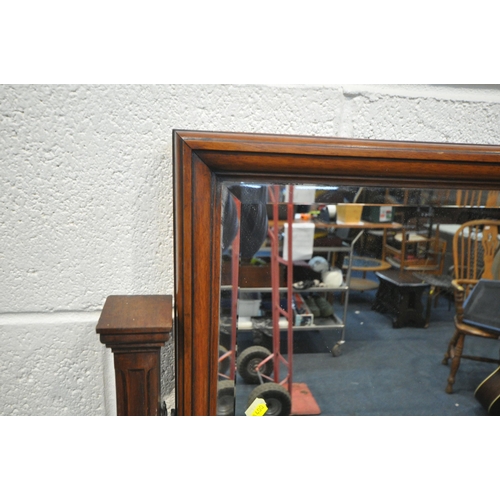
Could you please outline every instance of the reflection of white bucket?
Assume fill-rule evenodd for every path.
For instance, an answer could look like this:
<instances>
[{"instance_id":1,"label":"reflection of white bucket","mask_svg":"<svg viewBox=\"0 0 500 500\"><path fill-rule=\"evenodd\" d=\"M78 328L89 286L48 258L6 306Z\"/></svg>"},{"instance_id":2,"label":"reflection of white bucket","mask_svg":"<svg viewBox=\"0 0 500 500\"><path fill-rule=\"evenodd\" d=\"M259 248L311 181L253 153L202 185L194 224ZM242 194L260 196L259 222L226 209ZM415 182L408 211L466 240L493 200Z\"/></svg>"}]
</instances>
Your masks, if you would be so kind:
<instances>
[{"instance_id":1,"label":"reflection of white bucket","mask_svg":"<svg viewBox=\"0 0 500 500\"><path fill-rule=\"evenodd\" d=\"M323 283L327 286L334 288L341 287L343 282L343 278L342 271L337 268L332 268L332 270L327 271L323 271L321 274Z\"/></svg>"},{"instance_id":2,"label":"reflection of white bucket","mask_svg":"<svg viewBox=\"0 0 500 500\"><path fill-rule=\"evenodd\" d=\"M327 205L327 209L328 211L329 217L331 220L335 219L337 211L337 209L336 205Z\"/></svg>"}]
</instances>

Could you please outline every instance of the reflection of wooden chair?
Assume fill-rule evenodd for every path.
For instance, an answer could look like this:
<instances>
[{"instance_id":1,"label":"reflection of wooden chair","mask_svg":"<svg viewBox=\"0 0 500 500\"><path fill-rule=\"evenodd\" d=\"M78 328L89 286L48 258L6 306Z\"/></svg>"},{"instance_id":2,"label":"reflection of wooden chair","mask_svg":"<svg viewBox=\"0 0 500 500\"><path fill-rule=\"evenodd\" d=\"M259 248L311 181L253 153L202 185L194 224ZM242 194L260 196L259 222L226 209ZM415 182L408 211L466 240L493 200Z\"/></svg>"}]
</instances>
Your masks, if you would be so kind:
<instances>
[{"instance_id":1,"label":"reflection of wooden chair","mask_svg":"<svg viewBox=\"0 0 500 500\"><path fill-rule=\"evenodd\" d=\"M499 199L500 191L466 190L449 190L435 190L433 193L433 203L438 206L441 205L454 205L460 207L473 207L486 206L490 207L499 206Z\"/></svg>"},{"instance_id":2,"label":"reflection of wooden chair","mask_svg":"<svg viewBox=\"0 0 500 500\"><path fill-rule=\"evenodd\" d=\"M500 256L498 234L499 220L476 220L463 223L455 234L453 239L454 279L452 283L454 289L456 310L455 323L455 331L444 357L443 364L447 364L451 357L451 365L446 392L451 394L457 372L462 358L499 364L500 360L491 358L463 354L464 343L466 335L485 338L496 339L500 338L500 333L480 328L464 323L464 301L480 279L499 279L499 260Z\"/></svg>"},{"instance_id":3,"label":"reflection of wooden chair","mask_svg":"<svg viewBox=\"0 0 500 500\"><path fill-rule=\"evenodd\" d=\"M468 206L481 206L481 203L483 195L483 191L479 190L457 190L456 195L456 205L461 207Z\"/></svg>"},{"instance_id":4,"label":"reflection of wooden chair","mask_svg":"<svg viewBox=\"0 0 500 500\"><path fill-rule=\"evenodd\" d=\"M499 202L499 191L463 190L457 190L456 195L456 205L464 207L477 207L482 206L493 207L498 206Z\"/></svg>"}]
</instances>

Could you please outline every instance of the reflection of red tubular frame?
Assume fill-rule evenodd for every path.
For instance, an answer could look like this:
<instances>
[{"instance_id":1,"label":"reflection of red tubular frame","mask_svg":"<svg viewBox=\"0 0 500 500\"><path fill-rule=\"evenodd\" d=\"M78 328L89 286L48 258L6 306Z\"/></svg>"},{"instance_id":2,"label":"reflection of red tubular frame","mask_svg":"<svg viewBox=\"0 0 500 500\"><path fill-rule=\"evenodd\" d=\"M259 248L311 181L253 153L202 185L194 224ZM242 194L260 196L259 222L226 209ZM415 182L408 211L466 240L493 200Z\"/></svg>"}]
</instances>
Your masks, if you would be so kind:
<instances>
[{"instance_id":1,"label":"reflection of red tubular frame","mask_svg":"<svg viewBox=\"0 0 500 500\"><path fill-rule=\"evenodd\" d=\"M269 188L270 201L273 207L273 215L274 223L272 227L269 231L269 235L271 243L271 271L273 338L273 353L268 359L272 357L274 361L274 382L287 386L289 393L292 394L293 349L293 323L292 300L293 265L292 254L293 245L292 232L293 220L294 216L293 211L293 186L289 186L289 200L287 204L287 217L288 227L287 250L288 260L285 261L279 254L279 245L278 241L279 235L278 215L279 203L279 186L275 185ZM279 264L285 265L287 270L287 310L285 311L280 305L279 276ZM286 318L288 323L287 330L287 337L288 361L280 354L280 334L279 321L280 317ZM287 376L282 380L280 380L280 363L283 363L287 368ZM267 361L264 359L262 365Z\"/></svg>"},{"instance_id":2,"label":"reflection of red tubular frame","mask_svg":"<svg viewBox=\"0 0 500 500\"><path fill-rule=\"evenodd\" d=\"M294 325L293 304L293 237L294 207L293 202L294 186L289 186L289 196L287 204L287 260L279 255L279 185L274 185L269 187L268 191L273 210L273 222L272 227L268 227L268 236L270 240L271 254L271 284L272 306L272 352L255 367L261 383L266 381L281 385L288 391L292 405L291 413L296 415L319 414L320 410L305 384L293 384L292 378L293 370L293 329ZM230 350L219 357L219 362L229 358L231 362L229 376L219 372L219 376L226 379L235 380L236 364L237 312L239 289L239 269L240 233L239 229L232 246L232 262L231 271L232 293L231 297L232 315L231 344ZM280 264L286 266L287 274L287 303L286 310L281 307L280 294ZM287 359L280 352L280 317L287 319ZM272 377L263 373L264 364L273 362L273 372ZM235 198L238 217L239 221L241 213L241 202ZM286 370L286 374L280 378L280 370L282 364Z\"/></svg>"},{"instance_id":3,"label":"reflection of red tubular frame","mask_svg":"<svg viewBox=\"0 0 500 500\"><path fill-rule=\"evenodd\" d=\"M231 380L235 380L236 370L236 349L237 327L237 320L238 322L237 312L239 288L239 265L240 243L240 228L241 206L241 201L235 197L233 197L235 203L238 223L238 228L237 233L232 244L231 259L231 324L230 349L219 358L219 367L221 362L228 358L230 359L230 367L229 376L219 372L220 377Z\"/></svg>"},{"instance_id":4,"label":"reflection of red tubular frame","mask_svg":"<svg viewBox=\"0 0 500 500\"><path fill-rule=\"evenodd\" d=\"M273 226L268 232L271 243L271 265L272 299L273 343L273 353L256 366L258 371L266 363L273 360L273 378L260 374L261 378L269 380L286 387L290 396L292 404L291 415L306 415L321 414L320 409L305 383L293 383L293 333L294 321L292 303L293 305L293 235L294 207L293 203L294 185L289 186L287 209L287 259L280 257L278 240L279 234L279 217L278 213L279 201L279 186L275 185L269 188L270 201L273 207ZM280 297L279 268L280 264L285 265L287 272L287 311L283 310L280 304ZM280 354L280 333L279 320L281 316L287 319L287 360ZM282 363L287 369L287 375L280 380L280 367Z\"/></svg>"}]
</instances>

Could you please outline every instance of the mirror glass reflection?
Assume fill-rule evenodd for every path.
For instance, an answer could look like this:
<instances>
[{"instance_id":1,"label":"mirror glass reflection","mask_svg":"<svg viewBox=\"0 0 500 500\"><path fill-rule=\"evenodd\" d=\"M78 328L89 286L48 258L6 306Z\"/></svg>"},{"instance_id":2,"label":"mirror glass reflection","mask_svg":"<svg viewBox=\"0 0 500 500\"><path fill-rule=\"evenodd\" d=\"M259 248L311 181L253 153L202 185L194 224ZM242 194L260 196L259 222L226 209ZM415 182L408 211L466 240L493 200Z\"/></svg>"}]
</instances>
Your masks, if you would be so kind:
<instances>
[{"instance_id":1,"label":"mirror glass reflection","mask_svg":"<svg viewBox=\"0 0 500 500\"><path fill-rule=\"evenodd\" d=\"M473 414L460 392L453 396L444 392L451 368L442 364L454 331L455 306L452 280L457 276L453 252L453 237L464 222L475 220L498 220L500 213L498 191L428 189L345 186L228 183L223 185L218 396L218 415L430 415ZM470 388L480 382L491 367L464 365L460 369L460 386L470 398ZM495 234L494 256L487 263L482 250L474 265L483 269L486 264L493 269L492 280L499 280L498 238ZM497 346L478 344L477 349L498 350ZM479 233L474 241L483 241Z\"/></svg>"}]
</instances>

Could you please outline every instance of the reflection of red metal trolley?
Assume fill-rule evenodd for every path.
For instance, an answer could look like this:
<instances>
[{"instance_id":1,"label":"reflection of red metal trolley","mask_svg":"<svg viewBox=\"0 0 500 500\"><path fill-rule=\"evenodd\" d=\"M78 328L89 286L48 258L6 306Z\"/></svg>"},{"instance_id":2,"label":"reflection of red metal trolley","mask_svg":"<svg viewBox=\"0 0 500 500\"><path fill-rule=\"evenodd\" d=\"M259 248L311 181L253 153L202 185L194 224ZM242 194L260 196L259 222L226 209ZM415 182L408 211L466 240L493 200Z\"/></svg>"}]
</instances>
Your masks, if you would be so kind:
<instances>
[{"instance_id":1,"label":"reflection of red metal trolley","mask_svg":"<svg viewBox=\"0 0 500 500\"><path fill-rule=\"evenodd\" d=\"M278 214L279 186L271 186L268 191L272 203L274 224L268 231L271 249L272 328L272 352L265 347L256 345L244 350L238 358L238 371L247 382L260 384L250 393L248 400L249 405L257 398L264 399L268 408L267 415L290 415L292 408L291 394L292 390L292 377L293 319L291 285L293 278L291 261L292 237L293 206L289 202L287 206L287 214L289 234L288 241L288 256L290 260L290 266L279 254L279 239ZM279 285L279 263L286 265L288 286L290 290L287 294L287 305L286 310L281 307ZM287 319L287 336L288 360L280 352L280 317ZM281 367L285 367L287 373L284 378L280 380Z\"/></svg>"},{"instance_id":2,"label":"reflection of red metal trolley","mask_svg":"<svg viewBox=\"0 0 500 500\"><path fill-rule=\"evenodd\" d=\"M272 340L272 352L264 346L257 345L247 348L238 356L237 363L238 372L246 382L259 384L250 394L248 398L248 407L252 404L256 398L261 398L265 401L268 408L266 415L273 416L296 414L319 414L320 410L307 388L304 384L294 384L292 379L293 369L293 330L294 326L293 305L293 269L292 250L293 240L292 236L294 215L293 208L293 186L289 186L289 200L287 204L287 260L279 255L279 231L278 218L279 186L272 186L268 189L273 211L273 225L268 229L271 251ZM282 307L280 299L280 263L286 267L287 277L286 309ZM287 340L287 358L280 353L280 321L283 317L286 322ZM295 411L296 407L306 407L299 401L305 397L310 403L308 411L304 413Z\"/></svg>"},{"instance_id":3,"label":"reflection of red metal trolley","mask_svg":"<svg viewBox=\"0 0 500 500\"><path fill-rule=\"evenodd\" d=\"M344 229L357 229L359 234L348 244L334 242L333 246L315 246L314 253L346 254L342 261L346 280L340 285L327 284L320 287L307 288L307 293L341 293L343 298L343 317L323 313L311 323L308 319L308 311L302 316L297 306L303 299L293 285L293 224L295 219L293 198L294 186L288 186L288 195L285 234L287 260L279 254L280 223L279 216L280 186L270 186L267 191L273 214L273 223L268 225L267 235L270 242L271 286L258 287L261 292L271 292L271 318L265 318L262 324L257 326L252 320L252 327L239 327L237 315L238 293L247 289L239 287L239 269L240 239L235 237L232 250L231 341L229 350L220 351L219 368L218 414L225 415L234 414L234 381L235 369L247 384L259 384L251 393L248 399L248 407L258 398L264 399L268 407L267 415L317 415L321 412L306 384L293 383L293 331L322 331L326 330L341 331L341 339L330 349L333 356L339 356L344 342L349 292L353 265L353 247L365 229L401 227L395 223L375 223L362 221L354 223L339 222L329 223L315 221L315 227L329 230ZM254 345L242 351L236 359L236 331L251 330L254 335L254 342L267 345ZM282 331L286 331L287 357L283 356L280 350ZM280 285L280 265L286 269L286 287ZM280 293L286 293L286 300L280 300Z\"/></svg>"}]
</instances>

